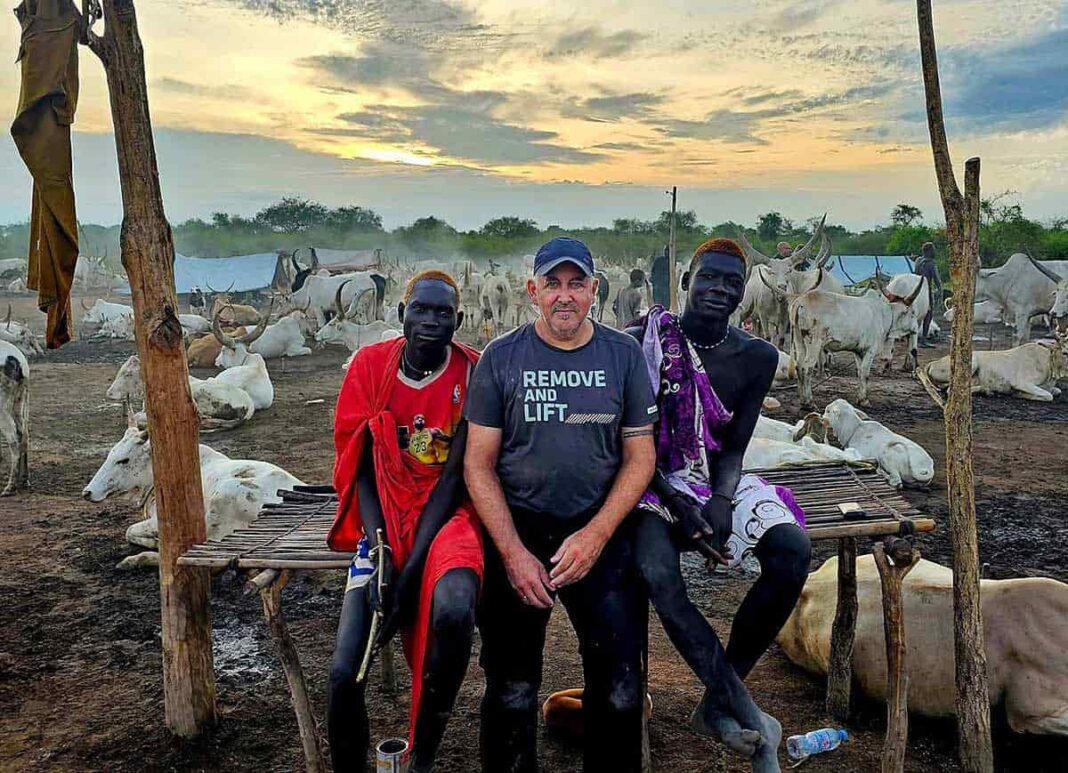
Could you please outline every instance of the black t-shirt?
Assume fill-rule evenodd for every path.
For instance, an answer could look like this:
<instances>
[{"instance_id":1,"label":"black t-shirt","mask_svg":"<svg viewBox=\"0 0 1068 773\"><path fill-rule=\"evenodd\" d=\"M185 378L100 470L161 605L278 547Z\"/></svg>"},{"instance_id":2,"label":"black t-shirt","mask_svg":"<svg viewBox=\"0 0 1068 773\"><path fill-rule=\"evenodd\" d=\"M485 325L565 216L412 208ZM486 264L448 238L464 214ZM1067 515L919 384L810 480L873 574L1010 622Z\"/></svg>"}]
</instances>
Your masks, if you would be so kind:
<instances>
[{"instance_id":1,"label":"black t-shirt","mask_svg":"<svg viewBox=\"0 0 1068 773\"><path fill-rule=\"evenodd\" d=\"M489 343L471 378L464 414L474 424L503 429L497 472L509 506L569 518L585 513L605 500L622 461L621 427L645 427L656 420L656 404L639 344L625 333L594 323L594 335L586 345L572 351L552 347L538 336L531 322Z\"/></svg>"}]
</instances>

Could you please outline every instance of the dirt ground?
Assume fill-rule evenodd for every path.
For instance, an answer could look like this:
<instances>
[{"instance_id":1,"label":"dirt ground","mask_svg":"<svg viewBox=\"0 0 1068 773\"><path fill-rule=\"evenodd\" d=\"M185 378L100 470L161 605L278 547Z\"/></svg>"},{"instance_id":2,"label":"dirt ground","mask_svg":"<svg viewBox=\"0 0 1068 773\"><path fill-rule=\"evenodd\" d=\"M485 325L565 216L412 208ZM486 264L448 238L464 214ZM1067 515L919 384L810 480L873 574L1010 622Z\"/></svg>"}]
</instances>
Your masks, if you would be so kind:
<instances>
[{"instance_id":1,"label":"dirt ground","mask_svg":"<svg viewBox=\"0 0 1068 773\"><path fill-rule=\"evenodd\" d=\"M31 490L0 502L0 541L5 559L0 588L0 769L14 771L75 770L294 770L302 767L300 745L285 683L256 600L241 596L243 578L227 572L214 579L213 613L219 720L194 742L176 741L163 728L158 582L154 571L119 572L114 564L137 549L124 543L123 532L139 516L133 501L85 502L79 494L125 426L122 413L102 397L119 364L134 351L132 344L78 341L31 363ZM976 400L975 449L981 558L993 578L1040 575L1068 581L1068 530L1064 502L1068 487L1068 400L1046 405L1007 399ZM229 455L275 462L309 483L328 481L332 464L331 417L346 352L332 349L270 367L276 390L275 405L235 431L208 436L206 442ZM678 771L746 771L749 766L687 730L685 721L699 697L698 683L653 622L651 643L652 751L656 769ZM930 490L907 495L939 521L939 531L916 539L925 558L949 563L941 417L922 389L909 376L897 373L875 379L871 415L922 443L936 459L938 474ZM342 592L342 572L299 575L283 592L285 610L312 689L315 711L322 722L328 668ZM796 670L774 646L748 680L756 700L792 734L833 724L823 710L823 682ZM439 758L441 771L476 771L482 675L474 657ZM807 762L808 771L877 771L884 727L884 708L863 704L849 727L853 738L834 753ZM1011 735L997 718L997 767L1008 772L1068 770L1068 742ZM911 719L908 771L955 770L953 723ZM697 599L724 637L749 581L742 577L711 578L696 564L687 567ZM562 613L553 615L542 694L582 683L576 643ZM374 739L405 734L407 713L406 671L398 692L386 695L373 677L369 698ZM546 771L578 771L581 755L574 741L545 733L541 739L541 762ZM832 378L815 391L819 403L850 394L856 379L847 375ZM793 391L785 389L779 419L799 416ZM28 299L17 299L14 318L37 319ZM814 568L834 551L826 542L818 547ZM924 360L944 353L924 349Z\"/></svg>"}]
</instances>

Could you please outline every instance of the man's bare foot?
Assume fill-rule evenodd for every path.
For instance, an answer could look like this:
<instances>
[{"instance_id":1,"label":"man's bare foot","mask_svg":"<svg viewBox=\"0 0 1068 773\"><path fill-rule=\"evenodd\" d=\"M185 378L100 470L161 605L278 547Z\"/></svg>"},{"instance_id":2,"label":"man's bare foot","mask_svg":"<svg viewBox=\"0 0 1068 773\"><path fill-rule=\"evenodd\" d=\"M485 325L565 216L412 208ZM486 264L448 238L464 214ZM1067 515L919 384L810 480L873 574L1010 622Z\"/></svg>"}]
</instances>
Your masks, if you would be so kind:
<instances>
[{"instance_id":1,"label":"man's bare foot","mask_svg":"<svg viewBox=\"0 0 1068 773\"><path fill-rule=\"evenodd\" d=\"M763 742L752 757L752 769L754 773L780 773L780 767L778 757L778 749L781 742L782 734L781 724L769 714L762 712L763 724L761 735Z\"/></svg>"},{"instance_id":2,"label":"man's bare foot","mask_svg":"<svg viewBox=\"0 0 1068 773\"><path fill-rule=\"evenodd\" d=\"M753 758L763 743L760 731L743 728L733 716L722 712L708 701L707 694L693 711L690 722L693 729L700 734L714 738L735 752L747 758Z\"/></svg>"}]
</instances>

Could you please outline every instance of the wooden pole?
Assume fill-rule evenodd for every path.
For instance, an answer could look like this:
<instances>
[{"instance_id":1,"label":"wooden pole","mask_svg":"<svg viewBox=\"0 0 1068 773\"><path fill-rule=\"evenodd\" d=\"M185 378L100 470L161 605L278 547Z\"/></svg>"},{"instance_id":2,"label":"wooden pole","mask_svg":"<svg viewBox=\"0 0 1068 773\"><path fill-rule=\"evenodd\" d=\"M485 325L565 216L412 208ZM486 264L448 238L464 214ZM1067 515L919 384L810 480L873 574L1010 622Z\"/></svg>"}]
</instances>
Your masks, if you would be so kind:
<instances>
[{"instance_id":1,"label":"wooden pole","mask_svg":"<svg viewBox=\"0 0 1068 773\"><path fill-rule=\"evenodd\" d=\"M883 543L877 544L873 551L881 582L885 640L887 655L887 727L881 766L882 773L901 773L904 768L908 731L907 696L908 689L906 633L902 597L902 582L919 560L919 555L905 539L888 539L889 557Z\"/></svg>"},{"instance_id":2,"label":"wooden pole","mask_svg":"<svg viewBox=\"0 0 1068 773\"><path fill-rule=\"evenodd\" d=\"M858 610L856 571L856 537L847 537L839 540L838 551L838 583L837 604L832 630L826 699L826 708L829 714L840 722L846 722L850 716L852 680L851 661L854 647L856 622Z\"/></svg>"},{"instance_id":3,"label":"wooden pole","mask_svg":"<svg viewBox=\"0 0 1068 773\"><path fill-rule=\"evenodd\" d=\"M316 723L298 653L288 632L282 612L280 593L288 579L289 573L285 570L278 579L260 591L265 616L272 639L276 645L291 694L291 701L296 717L305 760L305 766L308 773L325 773L326 767L319 746L316 728Z\"/></svg>"},{"instance_id":4,"label":"wooden pole","mask_svg":"<svg viewBox=\"0 0 1068 773\"><path fill-rule=\"evenodd\" d=\"M171 230L164 212L150 119L142 44L139 37L133 0L103 0L105 31L102 37L85 30L82 38L101 59L107 77L115 136L124 215L121 230L122 259L131 287L138 350L142 364L159 525L160 579L165 721L172 732L183 737L194 736L215 714L215 687L211 646L210 575L207 569L176 566L177 558L192 545L206 539L198 444L198 416L190 395L187 365L173 277L174 248Z\"/></svg>"},{"instance_id":5,"label":"wooden pole","mask_svg":"<svg viewBox=\"0 0 1068 773\"><path fill-rule=\"evenodd\" d=\"M945 216L954 299L951 352L951 380L945 407L946 459L954 580L956 707L960 761L965 773L992 773L993 763L987 673L981 608L974 480L972 464L971 375L973 307L978 266L979 183L980 159L971 157L965 164L965 188L963 197L955 181L943 119L931 0L917 0L918 25L927 114L936 174Z\"/></svg>"},{"instance_id":6,"label":"wooden pole","mask_svg":"<svg viewBox=\"0 0 1068 773\"><path fill-rule=\"evenodd\" d=\"M671 190L671 216L669 228L669 303L671 311L678 311L676 253L676 222L677 186L673 186Z\"/></svg>"}]
</instances>

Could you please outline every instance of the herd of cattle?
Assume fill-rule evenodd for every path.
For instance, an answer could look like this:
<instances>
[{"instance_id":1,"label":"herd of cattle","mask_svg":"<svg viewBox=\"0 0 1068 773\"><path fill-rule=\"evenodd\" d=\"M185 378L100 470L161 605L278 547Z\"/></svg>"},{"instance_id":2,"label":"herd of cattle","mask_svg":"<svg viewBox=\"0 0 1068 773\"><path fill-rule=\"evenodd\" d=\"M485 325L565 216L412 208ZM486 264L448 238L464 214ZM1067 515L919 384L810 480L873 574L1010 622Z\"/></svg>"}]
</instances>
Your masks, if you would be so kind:
<instances>
[{"instance_id":1,"label":"herd of cattle","mask_svg":"<svg viewBox=\"0 0 1068 773\"><path fill-rule=\"evenodd\" d=\"M456 276L468 325L460 335L482 343L534 316L523 278L492 262L484 273L469 262L420 261L404 271L331 273L303 268L294 260L295 275L288 293L278 293L261 309L238 303L225 292L196 295L189 313L180 314L190 366L221 369L214 377L188 379L204 433L236 428L272 406L275 396L267 361L312 354L312 347L339 345L354 353L363 346L401 335L396 307L404 281L417 270L438 269ZM897 340L906 342L906 366L915 369L917 337L930 300L924 280L910 273L893 276L883 287L877 270L873 289L845 288L829 271L830 242L821 225L807 245L789 258L769 258L741 239L751 269L737 320L780 347L779 387L795 379L804 406L813 407L813 381L835 352L852 352L858 373L857 404L868 403L868 379L876 363L889 367ZM1015 346L1005 351L976 351L973 360L974 390L1049 401L1059 394L1055 383L1068 373L1068 262L1038 261L1016 254L1000 268L981 271L977 287L976 325L1011 324ZM761 415L743 463L751 469L818 460L875 460L886 479L894 486L926 486L934 477L934 460L920 445L880 424L842 398L792 424ZM129 527L125 539L145 551L124 560L120 568L158 565L158 535L148 433L141 405L145 395L137 355L121 365L105 397L127 405L128 427L81 493L92 503L113 496L140 496L144 519ZM200 458L208 538L218 539L254 521L264 504L279 501L279 493L303 482L271 462L231 458L201 443ZM10 307L0 332L0 434L10 453L5 495L26 484L28 357L41 355L40 343L29 328L11 319ZM826 668L829 626L834 611L833 570L829 563L814 575L780 641L792 660L815 672ZM1049 691L1027 691L1019 677L1005 678L1003 688L1014 699L1020 726L1040 732L1068 733L1065 717L1048 718ZM133 310L128 305L99 300L82 308L82 337L134 339ZM950 586L935 568L909 576L917 594L951 605ZM631 266L603 267L596 316L601 320L612 295L628 285ZM932 685L949 679L946 691L932 690L929 704L914 690L917 710L943 713L938 693L952 695L952 665L927 663ZM930 385L944 386L949 380L948 358L928 363L919 375ZM877 602L868 603L878 584L862 565L862 616L876 613ZM1055 339L1029 342L1031 319L1046 314ZM1054 582L1043 598L1067 612L1066 587ZM931 615L910 614L909 638L935 635L935 629L916 625ZM881 630L881 618L858 628L858 649ZM986 592L983 603L990 607L1013 593ZM871 667L880 673L880 645L872 644ZM877 698L883 682L874 677L867 681ZM1056 667L1068 674L1063 647ZM1066 632L1058 629L1052 640L1064 643ZM951 655L952 646L930 648Z\"/></svg>"}]
</instances>

